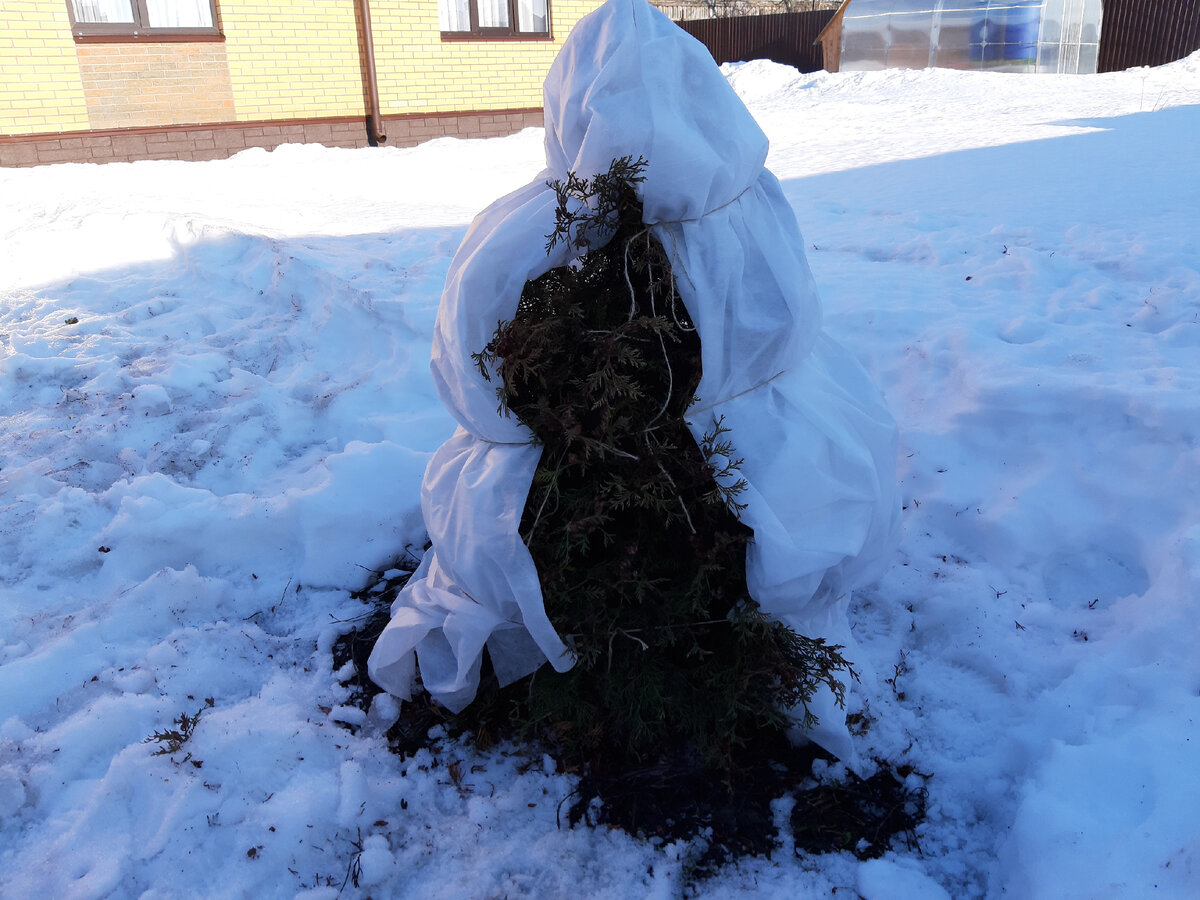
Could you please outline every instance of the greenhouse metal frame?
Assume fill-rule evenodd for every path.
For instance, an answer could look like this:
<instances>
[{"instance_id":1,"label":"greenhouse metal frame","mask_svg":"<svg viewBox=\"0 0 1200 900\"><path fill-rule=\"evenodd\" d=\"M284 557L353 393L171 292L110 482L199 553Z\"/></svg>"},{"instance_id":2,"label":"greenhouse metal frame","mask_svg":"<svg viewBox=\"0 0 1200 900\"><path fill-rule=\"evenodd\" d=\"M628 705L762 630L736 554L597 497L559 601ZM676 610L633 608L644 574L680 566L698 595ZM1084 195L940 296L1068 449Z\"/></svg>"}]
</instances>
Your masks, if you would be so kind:
<instances>
[{"instance_id":1,"label":"greenhouse metal frame","mask_svg":"<svg viewBox=\"0 0 1200 900\"><path fill-rule=\"evenodd\" d=\"M846 72L900 67L915 68L935 67L1015 72L1088 74L1097 72L1102 18L1101 0L847 0L835 18L840 53L839 68Z\"/></svg>"}]
</instances>

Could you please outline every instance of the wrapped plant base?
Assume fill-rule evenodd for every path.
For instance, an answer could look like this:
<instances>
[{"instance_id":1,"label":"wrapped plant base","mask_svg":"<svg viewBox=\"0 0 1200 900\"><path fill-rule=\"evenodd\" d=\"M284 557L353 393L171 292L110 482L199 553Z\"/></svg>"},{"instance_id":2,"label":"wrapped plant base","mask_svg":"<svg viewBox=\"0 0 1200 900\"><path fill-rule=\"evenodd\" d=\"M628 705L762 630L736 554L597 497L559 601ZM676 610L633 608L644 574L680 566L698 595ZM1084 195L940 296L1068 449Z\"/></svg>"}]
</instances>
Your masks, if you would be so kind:
<instances>
[{"instance_id":1,"label":"wrapped plant base","mask_svg":"<svg viewBox=\"0 0 1200 900\"><path fill-rule=\"evenodd\" d=\"M820 306L794 213L777 180L764 168L767 140L701 45L642 0L608 0L574 27L544 82L546 173L489 206L474 220L450 266L433 336L432 373L439 395L459 427L431 458L422 487L422 510L431 546L396 601L368 662L372 680L405 702L423 688L448 711L502 723L517 701L519 721L550 726L581 761L618 752L636 763L678 748L720 768L754 727L783 728L785 709L820 715L811 738L845 761L855 753L839 709L841 664L828 645L852 645L846 613L849 594L888 565L898 520L894 423L857 360L820 330ZM494 701L506 707L500 716L480 711Z\"/></svg>"},{"instance_id":2,"label":"wrapped plant base","mask_svg":"<svg viewBox=\"0 0 1200 900\"><path fill-rule=\"evenodd\" d=\"M836 674L851 671L837 648L804 637L762 614L747 592L745 562L750 531L738 521L735 440L717 421L699 447L683 419L701 375L701 341L677 292L669 259L644 222L635 189L645 162L622 158L592 181L573 178L554 184L558 198L557 228L550 242L567 241L583 256L526 284L514 319L501 325L477 360L484 374L496 367L501 405L528 426L543 447L519 529L539 572L546 613L575 658L570 672L540 672L504 692L516 706L477 703L464 714L488 731L510 728L552 736L569 765L614 773L682 758L726 784L734 780L733 749L764 730L780 733L793 724L792 709L811 724L807 703L822 682L840 698L844 689Z\"/></svg>"}]
</instances>

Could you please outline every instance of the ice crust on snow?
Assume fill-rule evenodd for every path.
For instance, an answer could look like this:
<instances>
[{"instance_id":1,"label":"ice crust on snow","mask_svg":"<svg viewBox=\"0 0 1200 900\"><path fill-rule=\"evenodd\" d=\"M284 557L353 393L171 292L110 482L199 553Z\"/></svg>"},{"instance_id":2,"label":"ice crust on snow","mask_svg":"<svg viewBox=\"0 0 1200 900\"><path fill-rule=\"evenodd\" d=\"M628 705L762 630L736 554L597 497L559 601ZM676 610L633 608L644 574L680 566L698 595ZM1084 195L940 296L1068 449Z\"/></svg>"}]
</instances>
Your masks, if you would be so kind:
<instances>
[{"instance_id":1,"label":"ice crust on snow","mask_svg":"<svg viewBox=\"0 0 1200 900\"><path fill-rule=\"evenodd\" d=\"M556 810L572 779L448 742L403 762L386 753L383 707L353 735L328 718L345 700L326 650L364 608L347 593L423 538L418 496L424 462L454 430L425 366L448 262L484 202L532 180L544 163L540 130L505 138L352 151L295 145L207 163L148 162L0 170L0 861L0 897L336 897L361 839L364 885L340 896L573 896L584 883L597 898L679 897L690 848L640 843L619 833L556 827ZM1170 66L1090 77L906 71L838 75L765 72L763 87L739 84L772 146L768 159L799 219L830 335L850 346L886 393L900 425L903 528L898 559L850 611L869 704L853 739L860 755L909 763L930 797L917 851L899 842L880 864L841 855L746 860L696 887L696 896L821 897L931 881L952 897L1110 898L1200 896L1197 763L1200 661L1195 652L1200 592L1200 237L1200 53ZM183 753L157 757L143 739L200 709L201 720ZM162 417L134 414L134 389L157 383L172 403Z\"/></svg>"}]
</instances>

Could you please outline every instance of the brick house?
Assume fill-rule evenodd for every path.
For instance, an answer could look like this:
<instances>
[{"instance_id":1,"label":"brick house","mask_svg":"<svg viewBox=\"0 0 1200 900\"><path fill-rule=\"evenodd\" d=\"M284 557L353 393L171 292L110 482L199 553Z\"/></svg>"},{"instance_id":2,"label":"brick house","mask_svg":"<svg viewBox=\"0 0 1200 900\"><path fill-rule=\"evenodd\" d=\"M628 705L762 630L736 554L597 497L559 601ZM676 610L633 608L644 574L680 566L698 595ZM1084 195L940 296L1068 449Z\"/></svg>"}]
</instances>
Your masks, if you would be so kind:
<instances>
[{"instance_id":1,"label":"brick house","mask_svg":"<svg viewBox=\"0 0 1200 900\"><path fill-rule=\"evenodd\" d=\"M164 0L5 0L0 6L0 165L157 159L207 159L224 157L248 147L270 147L296 141L350 147L379 143L405 147L436 136L494 136L541 123L541 81L574 23L601 0Z\"/></svg>"}]
</instances>

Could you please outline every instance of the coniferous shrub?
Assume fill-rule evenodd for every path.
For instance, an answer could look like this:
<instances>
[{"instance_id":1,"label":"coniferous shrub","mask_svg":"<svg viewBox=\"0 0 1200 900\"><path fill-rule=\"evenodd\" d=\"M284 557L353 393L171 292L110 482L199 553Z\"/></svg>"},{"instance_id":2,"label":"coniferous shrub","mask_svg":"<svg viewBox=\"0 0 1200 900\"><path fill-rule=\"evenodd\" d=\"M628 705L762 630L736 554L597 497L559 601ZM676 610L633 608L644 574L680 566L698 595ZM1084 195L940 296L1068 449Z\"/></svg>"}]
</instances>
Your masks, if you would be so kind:
<instances>
[{"instance_id":1,"label":"coniferous shrub","mask_svg":"<svg viewBox=\"0 0 1200 900\"><path fill-rule=\"evenodd\" d=\"M464 717L479 734L535 733L553 741L567 766L614 775L655 766L684 765L735 787L735 751L757 735L780 735L795 722L791 711L800 710L801 725L814 723L806 705L823 682L842 698L838 673L855 674L836 646L805 637L764 615L746 592L745 553L751 534L739 521L736 440L717 418L699 447L683 420L701 376L700 339L678 294L668 255L643 221L636 190L646 161L625 157L594 178L553 182L559 204L549 246L565 240L580 256L526 284L515 315L475 357L485 377L497 370L500 407L526 424L544 447L519 528L538 569L547 614L574 654L575 666L563 675L546 668L502 691L486 686Z\"/></svg>"},{"instance_id":2,"label":"coniferous shrub","mask_svg":"<svg viewBox=\"0 0 1200 900\"><path fill-rule=\"evenodd\" d=\"M485 376L497 370L500 405L527 424L544 447L519 529L538 567L547 613L575 655L575 668L561 675L546 667L502 690L485 656L477 698L456 715L418 691L387 733L390 749L404 756L435 741L439 724L485 748L498 739L526 739L531 761L546 753L579 777L566 820L602 823L666 841L702 839L689 853L685 885L716 871L725 860L746 854L770 854L778 848L776 799L789 794L795 799L790 828L797 854L848 849L865 859L883 853L897 832L910 838L925 809L924 792L906 787L911 765L841 782L806 784L814 758L832 759L815 745L796 747L787 738L792 724L812 725L807 703L822 683L843 699L841 675L856 677L838 647L804 637L763 615L746 591L745 550L751 535L737 519L740 465L731 435L718 416L698 447L683 420L702 374L699 338L678 295L668 256L646 228L635 190L646 162L625 157L597 178L552 183L559 200L551 246L567 240L579 258L527 284L512 321L503 323L476 358ZM411 566L397 565L355 595L374 607L361 626L333 647L336 670L353 659L361 670ZM360 681L349 699L365 711L376 686Z\"/></svg>"}]
</instances>

